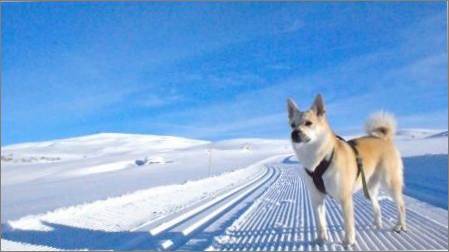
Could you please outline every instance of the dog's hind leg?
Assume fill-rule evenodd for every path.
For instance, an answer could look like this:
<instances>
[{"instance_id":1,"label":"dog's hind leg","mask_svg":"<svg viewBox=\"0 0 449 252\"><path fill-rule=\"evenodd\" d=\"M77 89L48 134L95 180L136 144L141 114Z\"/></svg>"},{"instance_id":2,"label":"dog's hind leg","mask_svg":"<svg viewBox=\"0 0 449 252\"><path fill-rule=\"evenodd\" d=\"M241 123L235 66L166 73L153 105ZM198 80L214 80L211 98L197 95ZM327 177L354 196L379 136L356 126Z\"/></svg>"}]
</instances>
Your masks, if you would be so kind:
<instances>
[{"instance_id":1,"label":"dog's hind leg","mask_svg":"<svg viewBox=\"0 0 449 252\"><path fill-rule=\"evenodd\" d=\"M394 228L393 230L396 232L407 231L405 221L405 206L402 193L402 184L397 183L393 183L391 190L391 193L396 203L398 211L398 222Z\"/></svg>"},{"instance_id":2,"label":"dog's hind leg","mask_svg":"<svg viewBox=\"0 0 449 252\"><path fill-rule=\"evenodd\" d=\"M398 157L392 162L393 166L389 174L390 174L389 179L386 181L389 188L390 193L394 200L397 206L398 216L398 222L393 229L396 232L406 231L406 224L405 220L406 216L405 204L404 203L402 191L403 187L403 166L402 161L400 157Z\"/></svg>"},{"instance_id":3,"label":"dog's hind leg","mask_svg":"<svg viewBox=\"0 0 449 252\"><path fill-rule=\"evenodd\" d=\"M375 173L370 179L368 182L368 188L371 200L372 207L373 211L374 220L374 224L376 228L381 229L382 227L382 217L381 210L379 205L378 196L380 184L379 177L379 175Z\"/></svg>"}]
</instances>

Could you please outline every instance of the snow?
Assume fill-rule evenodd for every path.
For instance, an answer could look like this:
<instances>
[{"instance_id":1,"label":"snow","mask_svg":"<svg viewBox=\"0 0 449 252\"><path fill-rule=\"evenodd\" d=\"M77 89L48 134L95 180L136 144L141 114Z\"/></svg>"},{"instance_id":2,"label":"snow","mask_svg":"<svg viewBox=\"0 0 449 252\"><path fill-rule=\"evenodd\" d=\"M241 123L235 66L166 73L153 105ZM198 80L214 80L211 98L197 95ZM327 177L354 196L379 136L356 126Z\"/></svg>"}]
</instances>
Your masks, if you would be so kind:
<instances>
[{"instance_id":1,"label":"snow","mask_svg":"<svg viewBox=\"0 0 449 252\"><path fill-rule=\"evenodd\" d=\"M435 137L429 138L413 139L396 140L396 143L403 157L407 157L423 155L446 154L448 153L448 144L447 139L449 138L442 136L444 137Z\"/></svg>"},{"instance_id":2,"label":"snow","mask_svg":"<svg viewBox=\"0 0 449 252\"><path fill-rule=\"evenodd\" d=\"M282 162L283 158L293 154L288 140L266 139L234 139L214 142L167 136L102 133L88 136L35 143L20 144L2 147L1 191L2 249L39 250L49 250L41 245L65 249L118 249L123 248L119 241L134 233L131 240L141 240L139 230L150 230L163 222L168 223L180 216L179 212L202 208L203 213L186 217L186 224L174 228L187 236L193 235L202 227L236 212L236 219L252 213L237 209L246 206L257 207L263 200L266 212L270 207L285 207L284 214L289 212L287 205L298 205L294 198L284 197L277 201L269 197L261 197L264 190L280 189L289 185L271 184L282 171L282 167L295 164L294 159ZM406 182L405 193L420 200L410 198L406 201L421 211L432 208L433 219L447 221L447 130L406 129L399 131L395 140L404 158ZM67 238L60 238L58 234L68 236L75 233L84 236L88 234L117 239L116 243L98 240L94 237L84 239L80 244L73 243ZM273 231L287 229L288 223L278 220L273 223ZM169 249L181 242L175 239L160 241ZM219 241L237 241L242 239L224 234L218 237ZM274 159L279 160L270 169L266 170L266 163L273 163ZM41 240L32 237L41 237L41 232L48 232ZM215 198L217 203L206 204ZM257 179L252 186L246 184ZM383 196L385 201L390 201L389 197ZM238 228L232 225L229 230ZM435 208L435 205L446 209Z\"/></svg>"},{"instance_id":3,"label":"snow","mask_svg":"<svg viewBox=\"0 0 449 252\"><path fill-rule=\"evenodd\" d=\"M2 193L2 209L1 216L2 220L16 219L29 214L37 214L68 206L77 205L118 196L153 187L185 183L190 180L196 180L246 167L259 160L281 153L290 153L290 145L285 141L273 141L273 144L266 144L266 140L260 140L254 139L251 143L252 151L242 151L242 142L238 141L231 143L227 141L214 143L198 140L165 136L155 136L116 134L99 134L76 138L64 139L39 143L33 143L14 145L2 148L2 156L51 155L61 157L60 161L48 163L33 162L19 163L8 161L2 161L1 179ZM136 164L136 160L142 160L142 165Z\"/></svg>"},{"instance_id":4,"label":"snow","mask_svg":"<svg viewBox=\"0 0 449 252\"><path fill-rule=\"evenodd\" d=\"M1 247L3 251L59 251L62 249L51 248L53 247L43 246L33 245L25 243L9 241L10 240L1 239Z\"/></svg>"},{"instance_id":5,"label":"snow","mask_svg":"<svg viewBox=\"0 0 449 252\"><path fill-rule=\"evenodd\" d=\"M343 234L341 206L333 199L327 197L326 202L327 219L329 230L329 241L322 244L314 242L317 237L315 220L313 216L309 197L300 176L298 176L299 170L295 168L298 164L288 157L278 171L281 176L251 206L230 225L224 229L217 227L208 228L206 232L214 232L220 234L215 236L211 244L203 248L207 251L217 251L221 250L232 251L305 251L346 250L342 244ZM424 211L418 212L415 203L410 204L407 196L408 233L397 234L391 231L396 222L396 212L394 202L388 197L383 195L379 198L382 211L384 227L379 230L373 228L370 202L364 198L362 192L357 192L354 198L355 220L357 235L357 242L352 249L356 251L379 250L386 250L393 251L397 250L434 249L447 249L447 211L442 211L430 206L425 206ZM181 251L189 246L180 246ZM204 249L197 244L198 251Z\"/></svg>"},{"instance_id":6,"label":"snow","mask_svg":"<svg viewBox=\"0 0 449 252\"><path fill-rule=\"evenodd\" d=\"M43 230L48 231L52 229L42 223L46 223L45 222L92 229L98 229L106 231L124 231L132 229L148 221L173 212L192 203L208 197L213 197L223 190L240 184L257 175L260 171L259 167L255 166L250 166L249 168L238 170L233 172L229 172L220 176L216 176L196 181L191 181L184 184L167 186L156 187L127 194L121 196L65 208L60 208L43 214L35 215L28 215L15 221L10 221L9 224L12 228L18 229L35 230ZM173 201L173 195L177 195L177 200ZM130 216L127 218L120 218L123 216ZM207 191L203 190L207 187Z\"/></svg>"},{"instance_id":7,"label":"snow","mask_svg":"<svg viewBox=\"0 0 449 252\"><path fill-rule=\"evenodd\" d=\"M401 129L397 131L395 138L398 140L402 140L419 139L426 138L430 137L434 135L440 134L446 130L440 129L419 129L415 128L413 129Z\"/></svg>"},{"instance_id":8,"label":"snow","mask_svg":"<svg viewBox=\"0 0 449 252\"><path fill-rule=\"evenodd\" d=\"M82 176L95 174L100 173L111 172L129 168L131 168L132 164L132 161L126 160L128 161L121 161L109 163L98 165L93 166L77 170L77 171L66 173L67 176Z\"/></svg>"}]
</instances>

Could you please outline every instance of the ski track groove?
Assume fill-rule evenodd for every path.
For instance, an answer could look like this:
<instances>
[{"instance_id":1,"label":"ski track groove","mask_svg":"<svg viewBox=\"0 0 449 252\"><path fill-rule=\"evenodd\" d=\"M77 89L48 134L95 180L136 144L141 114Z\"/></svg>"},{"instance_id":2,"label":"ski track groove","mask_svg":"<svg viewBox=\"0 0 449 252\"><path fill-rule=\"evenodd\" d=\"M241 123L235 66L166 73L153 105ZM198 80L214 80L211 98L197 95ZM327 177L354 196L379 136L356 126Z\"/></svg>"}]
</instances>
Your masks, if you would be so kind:
<instances>
[{"instance_id":1,"label":"ski track groove","mask_svg":"<svg viewBox=\"0 0 449 252\"><path fill-rule=\"evenodd\" d=\"M159 245L155 249L154 245L147 249L168 250L166 249L172 250L188 242L189 238L192 238L193 234L197 233L195 229L190 235L190 233L180 238L173 234L180 233L184 230L178 230L187 224L192 223L183 229L189 228L201 221L205 220L197 217L205 214L209 214L224 205L240 197L243 198L236 201L238 202L252 194L259 189L270 183L270 181L276 180L278 175L275 169L268 166L264 166L265 172L259 173L263 176L246 184L246 186L235 192L225 197L221 200L212 204L209 203L215 199L211 199L195 207L201 209L203 205L209 204L207 208L203 209L197 213L187 218L181 218L178 222L170 224L170 227L164 227L162 231L153 236L149 230L159 229L159 226L166 226L165 222L160 223L156 226L149 228L147 227L153 224L152 222L134 231L142 231L147 230L149 237L153 240L159 240ZM122 250L133 249L133 247L140 247L138 242L129 241L128 243L133 246L131 247L126 245L120 248ZM175 213L173 218L166 221L170 222L174 219L179 218L179 214ZM199 230L202 226L206 226L209 224L210 220L199 227ZM165 248L164 245L169 243L172 244ZM232 208L237 203L234 203L229 207ZM143 242L148 241L142 238ZM212 217L213 221L216 218ZM222 194L229 194L226 192ZM191 209L187 211L193 211ZM181 213L182 216L185 213ZM168 237L167 239L163 237Z\"/></svg>"},{"instance_id":2,"label":"ski track groove","mask_svg":"<svg viewBox=\"0 0 449 252\"><path fill-rule=\"evenodd\" d=\"M226 249L237 249L232 247L234 247L231 242L231 244L226 244ZM268 191L264 192L264 193L261 198L258 199L256 200L260 202L260 201L262 197L263 199L263 195L264 195L268 192L270 191ZM227 229L226 234L233 233L231 230L228 230ZM246 228L249 224L250 226L250 222L246 222L245 225ZM240 241L242 237L240 236L241 237L237 238L237 242L239 242ZM249 209L247 213L243 213L245 214L249 214L252 209ZM251 217L253 220L253 217L251 216L258 216L258 214L254 214L254 215L251 215L250 219ZM258 211L260 210L256 208L256 211ZM256 202L256 204L260 204L257 202Z\"/></svg>"}]
</instances>

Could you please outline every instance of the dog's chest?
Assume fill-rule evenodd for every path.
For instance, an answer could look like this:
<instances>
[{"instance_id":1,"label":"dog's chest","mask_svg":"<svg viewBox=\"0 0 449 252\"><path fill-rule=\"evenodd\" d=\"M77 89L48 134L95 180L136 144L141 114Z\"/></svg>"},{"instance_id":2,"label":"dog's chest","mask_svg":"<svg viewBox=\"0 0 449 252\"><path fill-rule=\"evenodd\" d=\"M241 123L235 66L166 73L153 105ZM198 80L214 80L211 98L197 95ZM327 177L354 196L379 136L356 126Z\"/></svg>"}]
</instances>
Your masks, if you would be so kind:
<instances>
[{"instance_id":1,"label":"dog's chest","mask_svg":"<svg viewBox=\"0 0 449 252\"><path fill-rule=\"evenodd\" d=\"M312 178L305 172L305 169L313 170L318 164L322 160L316 158L317 146L309 145L300 147L293 144L296 156L303 167L301 167L301 175L304 179L309 190L309 191L314 192L320 193L316 187L314 183ZM322 176L326 193L334 198L338 198L340 187L338 170L331 164L326 171ZM310 187L313 187L317 190L310 190Z\"/></svg>"},{"instance_id":2,"label":"dog's chest","mask_svg":"<svg viewBox=\"0 0 449 252\"><path fill-rule=\"evenodd\" d=\"M340 187L339 179L339 175L337 171L331 167L329 167L329 169L322 175L323 180L326 190L327 194L333 197L334 198L338 198Z\"/></svg>"},{"instance_id":3,"label":"dog's chest","mask_svg":"<svg viewBox=\"0 0 449 252\"><path fill-rule=\"evenodd\" d=\"M302 146L294 144L293 143L293 148L298 159L301 164L306 167L312 168L316 166L319 162L320 160L317 159L315 153L317 152L317 148L316 147L312 145L306 146Z\"/></svg>"},{"instance_id":4,"label":"dog's chest","mask_svg":"<svg viewBox=\"0 0 449 252\"><path fill-rule=\"evenodd\" d=\"M339 178L339 174L334 167L329 167L322 177L324 184L325 189L327 194L332 197L335 198L339 198L340 188ZM301 166L300 169L300 175L305 183L306 186L310 193L316 193L321 194L313 181L313 180L311 176L307 174L305 170L306 168Z\"/></svg>"}]
</instances>

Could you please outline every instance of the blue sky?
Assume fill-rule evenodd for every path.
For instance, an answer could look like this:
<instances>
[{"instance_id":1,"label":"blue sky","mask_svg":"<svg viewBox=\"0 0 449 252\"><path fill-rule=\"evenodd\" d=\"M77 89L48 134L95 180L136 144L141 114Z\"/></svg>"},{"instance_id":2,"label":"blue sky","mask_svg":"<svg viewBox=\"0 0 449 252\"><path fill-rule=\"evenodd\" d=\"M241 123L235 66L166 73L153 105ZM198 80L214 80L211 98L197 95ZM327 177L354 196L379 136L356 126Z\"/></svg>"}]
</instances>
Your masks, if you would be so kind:
<instances>
[{"instance_id":1,"label":"blue sky","mask_svg":"<svg viewBox=\"0 0 449 252\"><path fill-rule=\"evenodd\" d=\"M316 93L324 94L329 119L336 132L341 134L361 128L368 114L382 108L396 114L400 128L447 128L448 98L446 2L414 3L286 3L222 3L218 2L162 3L153 2L133 3L2 3L2 60L1 127L2 145L67 137L103 132L117 132L172 135L213 140L241 137L288 138L285 98L293 96L302 109L308 108Z\"/></svg>"}]
</instances>

